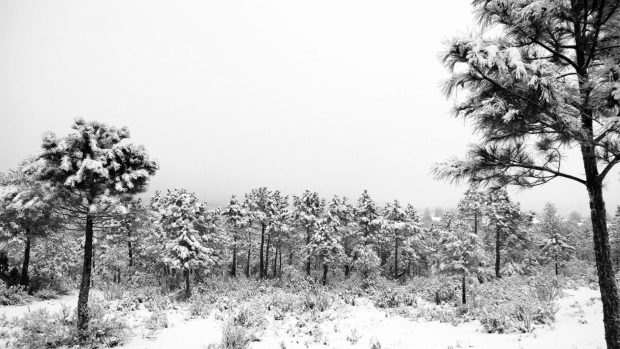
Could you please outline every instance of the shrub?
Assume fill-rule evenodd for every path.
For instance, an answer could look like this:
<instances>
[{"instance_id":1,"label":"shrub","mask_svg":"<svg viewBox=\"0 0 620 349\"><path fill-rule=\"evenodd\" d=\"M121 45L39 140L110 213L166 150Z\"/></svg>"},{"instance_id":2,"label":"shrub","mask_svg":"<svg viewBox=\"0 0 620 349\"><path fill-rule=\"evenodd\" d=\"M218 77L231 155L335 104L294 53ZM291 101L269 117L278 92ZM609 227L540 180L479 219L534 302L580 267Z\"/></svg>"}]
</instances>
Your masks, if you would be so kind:
<instances>
[{"instance_id":1,"label":"shrub","mask_svg":"<svg viewBox=\"0 0 620 349\"><path fill-rule=\"evenodd\" d=\"M252 340L252 337L247 329L242 326L229 322L224 325L222 335L222 341L218 348L219 349L245 349L249 348L249 344Z\"/></svg>"},{"instance_id":2,"label":"shrub","mask_svg":"<svg viewBox=\"0 0 620 349\"><path fill-rule=\"evenodd\" d=\"M144 319L144 326L148 329L152 331L156 331L165 328L169 328L169 323L167 314L163 311L153 312L148 318Z\"/></svg>"},{"instance_id":3,"label":"shrub","mask_svg":"<svg viewBox=\"0 0 620 349\"><path fill-rule=\"evenodd\" d=\"M395 288L391 289L380 290L375 293L372 298L375 305L380 308L396 308L402 306L415 306L417 302L415 295L411 293L407 290L402 288Z\"/></svg>"},{"instance_id":4,"label":"shrub","mask_svg":"<svg viewBox=\"0 0 620 349\"><path fill-rule=\"evenodd\" d=\"M77 332L76 314L66 307L59 313L49 313L45 308L25 314L22 318L16 319L12 325L19 329L15 334L14 347L19 348L48 348L71 347L80 345ZM104 315L104 311L110 311L103 305L95 304L89 308L90 318L83 347L97 348L104 347L114 347L122 344L129 335L129 331L125 322L113 314Z\"/></svg>"},{"instance_id":5,"label":"shrub","mask_svg":"<svg viewBox=\"0 0 620 349\"><path fill-rule=\"evenodd\" d=\"M28 295L24 287L16 285L14 286L8 287L2 282L0 282L0 305L18 305L27 303L32 300L32 297Z\"/></svg>"}]
</instances>

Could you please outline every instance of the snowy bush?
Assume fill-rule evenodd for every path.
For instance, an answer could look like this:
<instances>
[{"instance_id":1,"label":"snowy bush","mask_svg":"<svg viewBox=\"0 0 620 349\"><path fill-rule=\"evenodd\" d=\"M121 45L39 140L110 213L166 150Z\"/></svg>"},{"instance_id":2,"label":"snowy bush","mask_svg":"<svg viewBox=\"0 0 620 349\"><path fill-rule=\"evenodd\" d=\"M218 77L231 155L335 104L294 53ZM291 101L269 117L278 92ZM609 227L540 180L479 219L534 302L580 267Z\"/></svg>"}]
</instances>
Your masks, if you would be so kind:
<instances>
[{"instance_id":1,"label":"snowy bush","mask_svg":"<svg viewBox=\"0 0 620 349\"><path fill-rule=\"evenodd\" d=\"M232 322L227 322L223 328L222 337L222 341L220 345L215 348L220 349L244 349L249 348L249 344L252 340L252 337L248 330L242 326L235 324Z\"/></svg>"},{"instance_id":2,"label":"snowy bush","mask_svg":"<svg viewBox=\"0 0 620 349\"><path fill-rule=\"evenodd\" d=\"M72 347L80 345L78 341L78 334L76 324L76 313L65 307L60 313L50 313L45 309L41 309L27 313L21 318L16 319L12 325L19 329L15 334L15 339L13 343L15 348L51 348ZM115 347L121 345L130 335L127 325L123 319L109 312L105 305L94 303L89 309L90 318L89 325L82 347L94 348Z\"/></svg>"},{"instance_id":3,"label":"snowy bush","mask_svg":"<svg viewBox=\"0 0 620 349\"><path fill-rule=\"evenodd\" d=\"M28 303L33 299L28 294L23 286L14 286L8 287L2 282L0 282L0 305L16 305Z\"/></svg>"}]
</instances>

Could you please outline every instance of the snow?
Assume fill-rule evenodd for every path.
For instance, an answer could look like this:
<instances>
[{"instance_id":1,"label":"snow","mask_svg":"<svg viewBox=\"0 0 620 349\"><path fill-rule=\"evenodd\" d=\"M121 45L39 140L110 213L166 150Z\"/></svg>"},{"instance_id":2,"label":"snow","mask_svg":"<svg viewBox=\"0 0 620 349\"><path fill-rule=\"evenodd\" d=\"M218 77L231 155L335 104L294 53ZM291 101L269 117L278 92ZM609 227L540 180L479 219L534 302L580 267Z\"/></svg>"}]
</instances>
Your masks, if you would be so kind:
<instances>
[{"instance_id":1,"label":"snow","mask_svg":"<svg viewBox=\"0 0 620 349\"><path fill-rule=\"evenodd\" d=\"M564 290L564 296L557 301L559 308L555 324L548 326L535 328L532 333L490 334L482 332L480 324L476 321L464 323L457 326L436 321L414 320L379 309L366 299L358 298L355 306L345 304L341 308L328 310L314 327L311 321L301 332L296 317L288 317L282 321L269 320L269 325L261 341L251 343L250 347L254 349L267 349L280 348L282 343L287 348L369 348L371 343L379 341L382 349L419 347L428 349L463 348L494 349L498 348L509 349L529 348L534 349L592 349L605 348L602 318L602 307L599 291L584 287L574 290ZM189 349L207 348L208 344L218 344L221 340L222 316L217 311L205 319L188 319L184 311L168 311L169 327L158 331L154 335L145 329L134 329L134 337L121 347L127 349L157 349L182 347ZM50 311L60 311L63 305L74 307L77 302L77 293L53 300L41 301L29 305L0 307L0 316L15 317L36 309L46 308ZM360 337L356 344L351 343L350 337ZM433 306L420 300L419 306ZM134 314L137 318L146 314ZM148 312L144 309L137 312Z\"/></svg>"}]
</instances>

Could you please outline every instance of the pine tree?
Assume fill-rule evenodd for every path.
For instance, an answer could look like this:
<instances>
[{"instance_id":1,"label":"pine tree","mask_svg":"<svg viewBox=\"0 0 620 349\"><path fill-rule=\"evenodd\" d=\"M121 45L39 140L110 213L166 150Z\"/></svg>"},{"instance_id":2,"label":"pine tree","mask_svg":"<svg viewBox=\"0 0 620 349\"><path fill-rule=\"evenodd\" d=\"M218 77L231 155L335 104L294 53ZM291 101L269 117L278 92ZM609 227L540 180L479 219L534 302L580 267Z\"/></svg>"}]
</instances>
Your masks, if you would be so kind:
<instances>
[{"instance_id":1,"label":"pine tree","mask_svg":"<svg viewBox=\"0 0 620 349\"><path fill-rule=\"evenodd\" d=\"M267 270L265 260L265 236L269 227L277 220L282 219L288 204L288 197L283 195L278 191L270 191L265 187L254 189L246 195L244 204L248 207L250 213L251 221L259 224L261 231L261 235L259 255L259 277L265 279ZM266 247L268 252L269 246ZM269 245L270 240L267 241Z\"/></svg>"},{"instance_id":2,"label":"pine tree","mask_svg":"<svg viewBox=\"0 0 620 349\"><path fill-rule=\"evenodd\" d=\"M185 280L185 295L188 299L191 295L190 278L190 272L210 267L215 264L214 256L215 250L212 246L207 244L208 233L212 233L206 205L200 202L195 195L184 189L175 189L162 196L158 191L153 197L151 203L152 208L159 214L158 223L162 228L165 234L165 253L163 257L164 263L174 270L182 270Z\"/></svg>"},{"instance_id":3,"label":"pine tree","mask_svg":"<svg viewBox=\"0 0 620 349\"><path fill-rule=\"evenodd\" d=\"M13 235L23 239L24 243L24 252L21 271L20 284L26 287L29 283L29 267L31 256L31 247L35 239L46 236L60 229L62 225L60 218L54 213L54 207L57 202L57 194L50 185L42 182L24 173L25 169L32 164L33 159L27 159L20 164L18 169L11 171L0 179L0 226Z\"/></svg>"},{"instance_id":4,"label":"pine tree","mask_svg":"<svg viewBox=\"0 0 620 349\"><path fill-rule=\"evenodd\" d=\"M440 178L509 185L527 188L544 184L556 178L572 180L584 186L589 197L595 256L604 313L605 340L609 349L620 349L620 296L612 265L603 188L605 178L620 161L620 67L618 60L620 49L620 7L616 1L496 0L473 0L477 18L485 29L500 30L502 35L455 38L449 45L443 60L452 74L445 86L445 92L449 95L462 88L467 91L454 110L458 116L472 121L480 136L480 144L473 146L465 159L451 161L440 165L434 170ZM583 173L569 173L562 167L565 147L578 149L581 154Z\"/></svg>"},{"instance_id":5,"label":"pine tree","mask_svg":"<svg viewBox=\"0 0 620 349\"><path fill-rule=\"evenodd\" d=\"M349 277L353 260L353 252L357 245L357 238L355 220L355 210L346 197L340 197L335 195L330 202L328 208L328 215L338 224L332 224L332 227L336 233L338 235L342 245L344 256L341 258L344 265L344 273L345 277Z\"/></svg>"},{"instance_id":6,"label":"pine tree","mask_svg":"<svg viewBox=\"0 0 620 349\"><path fill-rule=\"evenodd\" d=\"M321 262L323 268L322 281L323 286L327 284L327 276L330 265L333 265L341 262L345 256L343 247L338 237L337 228L341 224L337 216L332 216L328 210L324 217L321 218L313 232L308 245L308 254Z\"/></svg>"},{"instance_id":7,"label":"pine tree","mask_svg":"<svg viewBox=\"0 0 620 349\"><path fill-rule=\"evenodd\" d=\"M230 233L232 236L232 258L230 275L236 278L237 262L237 253L244 234L244 229L249 225L250 219L248 210L240 203L234 195L233 195L230 200L228 207L221 214L225 216L225 220Z\"/></svg>"},{"instance_id":8,"label":"pine tree","mask_svg":"<svg viewBox=\"0 0 620 349\"><path fill-rule=\"evenodd\" d=\"M463 198L459 201L458 206L458 210L460 215L464 217L471 217L473 220L473 230L474 234L478 234L478 228L483 216L485 209L486 197L486 193L475 188L469 188L464 194Z\"/></svg>"},{"instance_id":9,"label":"pine tree","mask_svg":"<svg viewBox=\"0 0 620 349\"><path fill-rule=\"evenodd\" d=\"M372 273L382 264L377 250L382 242L381 229L381 225L383 221L379 208L365 189L358 200L355 210L355 217L357 226L359 230L358 235L359 243L354 254L355 265L361 270L364 277L368 277Z\"/></svg>"},{"instance_id":10,"label":"pine tree","mask_svg":"<svg viewBox=\"0 0 620 349\"><path fill-rule=\"evenodd\" d=\"M319 227L321 218L325 210L325 200L321 199L317 193L306 190L300 197L294 196L293 199L293 218L297 224L301 227L305 234L306 257L305 270L307 275L310 276L311 270L311 259L312 253L310 253L311 247L312 249L311 242L312 237Z\"/></svg>"},{"instance_id":11,"label":"pine tree","mask_svg":"<svg viewBox=\"0 0 620 349\"><path fill-rule=\"evenodd\" d=\"M515 237L521 231L520 229L523 218L521 214L520 208L518 203L513 203L510 199L507 192L501 189L493 189L488 192L487 197L487 202L485 206L486 214L489 221L489 225L493 230L495 238L494 240L495 246L495 278L501 278L501 254L502 248L508 247L505 243Z\"/></svg>"},{"instance_id":12,"label":"pine tree","mask_svg":"<svg viewBox=\"0 0 620 349\"><path fill-rule=\"evenodd\" d=\"M479 235L469 232L469 227L462 221L454 219L450 225L450 229L445 229L440 232L438 248L438 262L439 270L444 273L461 275L462 299L464 305L467 301L466 292L467 283L469 278L478 274L482 273L487 261L486 254L483 247L483 243Z\"/></svg>"},{"instance_id":13,"label":"pine tree","mask_svg":"<svg viewBox=\"0 0 620 349\"><path fill-rule=\"evenodd\" d=\"M540 247L543 256L550 258L554 261L555 269L555 274L559 276L559 262L563 260L568 260L571 254L575 249L574 247L568 244L567 239L562 233L562 226L555 207L551 203L547 203L544 208L540 224L540 232L545 237Z\"/></svg>"},{"instance_id":14,"label":"pine tree","mask_svg":"<svg viewBox=\"0 0 620 349\"><path fill-rule=\"evenodd\" d=\"M59 138L51 132L43 136L42 151L37 160L28 171L40 180L46 181L55 187L64 203L60 207L56 207L62 214L85 227L83 271L78 299L78 330L82 339L88 324L88 298L91 281L91 273L93 250L93 232L95 225L109 218L117 210L119 197L136 194L145 191L150 177L159 169L157 163L149 158L144 147L135 145L129 141L129 132L127 128L117 128L95 121L88 122L77 118L72 127L74 131L65 137Z\"/></svg>"}]
</instances>

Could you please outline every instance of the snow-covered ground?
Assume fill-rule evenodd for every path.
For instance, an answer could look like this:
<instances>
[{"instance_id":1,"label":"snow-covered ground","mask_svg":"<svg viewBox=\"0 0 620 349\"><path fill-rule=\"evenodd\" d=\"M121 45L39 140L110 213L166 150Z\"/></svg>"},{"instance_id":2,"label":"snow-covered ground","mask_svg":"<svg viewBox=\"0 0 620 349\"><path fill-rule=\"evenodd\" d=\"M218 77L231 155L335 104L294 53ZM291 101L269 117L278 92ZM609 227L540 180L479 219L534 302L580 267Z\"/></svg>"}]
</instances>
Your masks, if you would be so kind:
<instances>
[{"instance_id":1,"label":"snow-covered ground","mask_svg":"<svg viewBox=\"0 0 620 349\"><path fill-rule=\"evenodd\" d=\"M270 324L259 342L253 342L250 347L255 349L292 348L370 348L372 343L380 343L382 349L391 348L490 348L577 349L605 348L602 318L602 308L599 291L583 287L576 290L566 290L563 297L558 300L559 309L554 325L547 327L538 327L530 334L489 334L481 332L481 326L477 321L465 323L456 326L436 321L413 320L378 309L367 300L359 299L355 306L346 305L325 315L320 324L301 329L300 319L288 318L283 321L270 320ZM221 341L222 315L215 312L205 319L187 319L187 315L180 311L168 311L169 327L161 330L154 334L137 326L140 322L134 318L134 337L121 348L152 349L168 348L205 349L210 344L217 344ZM60 311L63 304L75 306L77 296L71 295L54 300L37 302L29 305L5 307L0 308L0 317L3 313L8 317L20 316L26 312L45 307L51 311ZM135 316L140 317L139 311Z\"/></svg>"}]
</instances>

